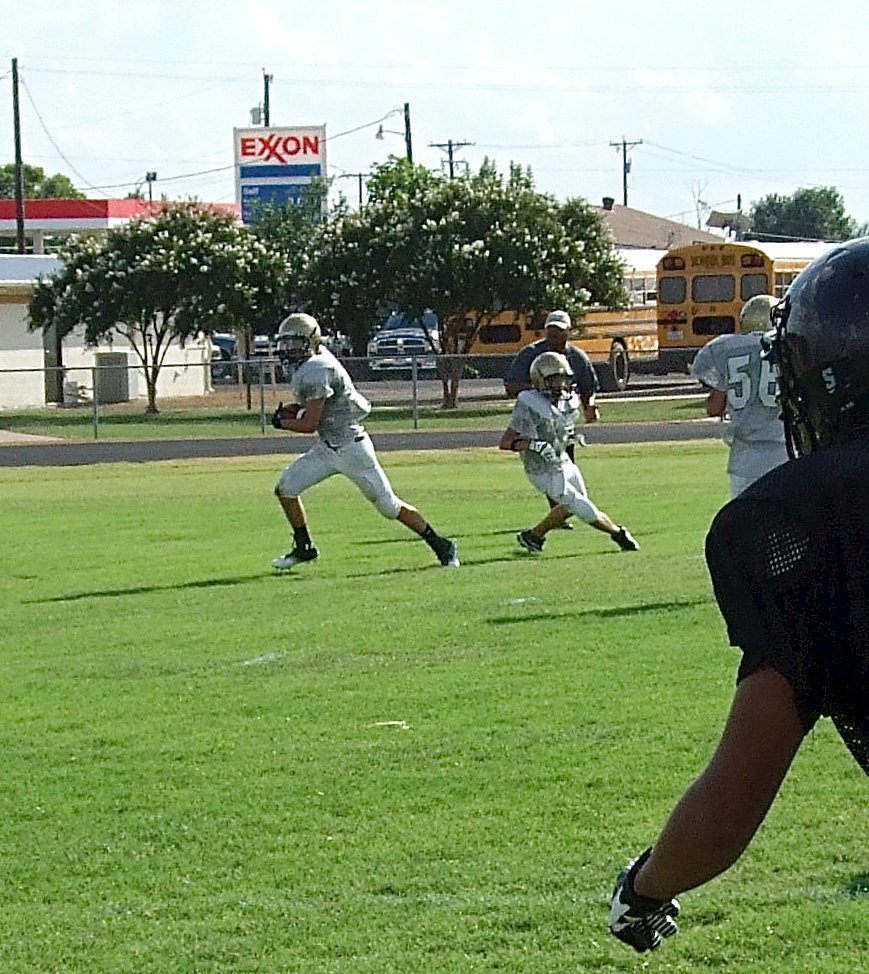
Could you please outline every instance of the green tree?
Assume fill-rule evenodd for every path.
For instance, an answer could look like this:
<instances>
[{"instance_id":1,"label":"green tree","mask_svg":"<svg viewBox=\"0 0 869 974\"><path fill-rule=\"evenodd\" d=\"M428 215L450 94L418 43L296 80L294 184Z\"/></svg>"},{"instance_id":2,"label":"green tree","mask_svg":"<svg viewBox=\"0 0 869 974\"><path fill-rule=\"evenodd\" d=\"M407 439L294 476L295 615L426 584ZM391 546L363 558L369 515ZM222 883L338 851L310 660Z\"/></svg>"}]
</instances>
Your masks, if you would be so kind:
<instances>
[{"instance_id":1,"label":"green tree","mask_svg":"<svg viewBox=\"0 0 869 974\"><path fill-rule=\"evenodd\" d=\"M23 164L24 197L29 199L46 198L83 198L84 194L78 191L68 177L59 173L47 177L42 168ZM16 168L13 163L0 167L0 199L12 199L16 198L15 185Z\"/></svg>"},{"instance_id":2,"label":"green tree","mask_svg":"<svg viewBox=\"0 0 869 974\"><path fill-rule=\"evenodd\" d=\"M590 302L616 303L623 298L621 267L596 213L579 199L561 205L551 196L536 192L530 172L513 165L505 179L487 159L474 176L450 180L395 158L377 169L369 183L369 205L330 224L316 242L306 277L309 298L333 321L361 318L355 348L369 335L379 307L388 304L417 319L427 307L436 313L441 323L440 371L444 387L443 406L455 407L464 360L481 326L508 309L518 317L560 306L579 319Z\"/></svg>"},{"instance_id":3,"label":"green tree","mask_svg":"<svg viewBox=\"0 0 869 974\"><path fill-rule=\"evenodd\" d=\"M269 204L263 204L254 209L254 221L251 226L252 232L272 249L278 253L286 264L289 291L288 303L296 307L300 300L299 285L318 226L326 215L329 182L320 179L305 189L298 203L289 202L279 207ZM343 206L339 206L335 212L343 212Z\"/></svg>"},{"instance_id":4,"label":"green tree","mask_svg":"<svg viewBox=\"0 0 869 974\"><path fill-rule=\"evenodd\" d=\"M841 194L834 186L800 189L790 196L770 194L751 204L750 215L752 234L760 241L790 240L799 239L835 241L845 240L853 237L857 229L855 221L846 214L844 200Z\"/></svg>"},{"instance_id":5,"label":"green tree","mask_svg":"<svg viewBox=\"0 0 869 974\"><path fill-rule=\"evenodd\" d=\"M157 381L171 344L216 331L234 331L242 327L272 327L284 302L287 269L282 259L229 214L192 202L163 207L153 217L141 218L109 231L105 237L84 236L71 238L61 253L63 272L37 284L30 306L30 328L46 331L54 326L61 338L81 324L86 342L91 345L117 337L126 338L143 368L147 391L147 413L157 413Z\"/></svg>"}]
</instances>

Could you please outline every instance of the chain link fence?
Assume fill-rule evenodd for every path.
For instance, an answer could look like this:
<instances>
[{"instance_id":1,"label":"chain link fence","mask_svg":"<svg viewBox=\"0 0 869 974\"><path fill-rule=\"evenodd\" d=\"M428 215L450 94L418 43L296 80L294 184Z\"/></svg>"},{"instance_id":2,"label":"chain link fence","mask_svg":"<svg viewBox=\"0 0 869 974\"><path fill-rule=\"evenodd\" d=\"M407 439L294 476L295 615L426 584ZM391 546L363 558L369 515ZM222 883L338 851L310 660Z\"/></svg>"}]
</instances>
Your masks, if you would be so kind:
<instances>
[{"instance_id":1,"label":"chain link fence","mask_svg":"<svg viewBox=\"0 0 869 974\"><path fill-rule=\"evenodd\" d=\"M100 423L107 408L121 403L142 404L146 401L146 386L143 366L129 361L125 353L98 353L96 365L75 367L0 369L0 426L3 412L30 412L43 409L65 409L89 412L94 438L99 438ZM157 388L157 404L172 399L173 408L183 408L186 399L192 408L219 408L233 403L258 415L261 433L271 433L270 419L276 400L291 399L290 376L277 358L258 356L246 360L217 358L208 363L166 363L161 370ZM422 368L414 356L406 367L384 369L366 357L348 357L341 360L360 392L375 406L409 410L412 427L418 429L420 410L440 407L445 394L438 369ZM450 370L461 374L462 400L468 402L505 400L502 379L481 376L469 357L451 357Z\"/></svg>"}]
</instances>

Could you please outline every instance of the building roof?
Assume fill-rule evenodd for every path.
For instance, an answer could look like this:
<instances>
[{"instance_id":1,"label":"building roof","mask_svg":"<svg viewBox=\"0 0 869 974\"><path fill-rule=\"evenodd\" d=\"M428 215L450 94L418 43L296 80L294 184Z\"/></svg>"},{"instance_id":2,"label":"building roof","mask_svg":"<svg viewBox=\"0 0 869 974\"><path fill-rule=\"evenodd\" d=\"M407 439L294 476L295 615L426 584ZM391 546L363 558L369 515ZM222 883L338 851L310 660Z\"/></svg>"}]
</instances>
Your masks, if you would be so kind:
<instances>
[{"instance_id":1,"label":"building roof","mask_svg":"<svg viewBox=\"0 0 869 974\"><path fill-rule=\"evenodd\" d=\"M620 248L639 248L660 250L664 251L696 242L719 243L726 242L724 237L663 218L630 207L615 204L608 206L594 207L611 234L614 244Z\"/></svg>"},{"instance_id":2,"label":"building roof","mask_svg":"<svg viewBox=\"0 0 869 974\"><path fill-rule=\"evenodd\" d=\"M163 203L132 198L95 200L83 199L24 199L25 232L39 231L58 234L109 229L121 225L138 216L145 216L160 209ZM15 235L17 231L16 200L2 199L0 203L0 235ZM240 215L239 204L201 204L208 207Z\"/></svg>"}]
</instances>

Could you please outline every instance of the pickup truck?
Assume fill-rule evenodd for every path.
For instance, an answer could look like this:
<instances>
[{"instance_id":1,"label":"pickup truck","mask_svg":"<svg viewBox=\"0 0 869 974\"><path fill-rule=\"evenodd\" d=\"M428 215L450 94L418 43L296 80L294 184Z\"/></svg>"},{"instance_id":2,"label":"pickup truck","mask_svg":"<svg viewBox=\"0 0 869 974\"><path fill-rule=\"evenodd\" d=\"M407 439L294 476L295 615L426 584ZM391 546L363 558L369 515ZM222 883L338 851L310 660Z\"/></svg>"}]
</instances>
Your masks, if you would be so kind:
<instances>
[{"instance_id":1,"label":"pickup truck","mask_svg":"<svg viewBox=\"0 0 869 974\"><path fill-rule=\"evenodd\" d=\"M371 338L367 346L368 366L373 376L391 372L406 372L411 370L414 358L420 371L433 371L436 367L436 355L439 350L439 337L437 316L432 312L424 312L421 318L410 322L402 312L393 312Z\"/></svg>"}]
</instances>

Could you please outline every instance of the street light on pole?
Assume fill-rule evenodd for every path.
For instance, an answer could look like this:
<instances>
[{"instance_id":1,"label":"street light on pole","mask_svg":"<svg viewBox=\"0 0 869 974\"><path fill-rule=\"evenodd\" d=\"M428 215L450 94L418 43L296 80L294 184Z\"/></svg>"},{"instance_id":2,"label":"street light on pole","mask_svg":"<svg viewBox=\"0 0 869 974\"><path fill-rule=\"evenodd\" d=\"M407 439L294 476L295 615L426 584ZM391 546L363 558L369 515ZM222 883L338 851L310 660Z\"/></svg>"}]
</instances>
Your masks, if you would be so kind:
<instances>
[{"instance_id":1,"label":"street light on pole","mask_svg":"<svg viewBox=\"0 0 869 974\"><path fill-rule=\"evenodd\" d=\"M374 137L379 140L383 140L385 134L392 134L404 137L405 141L406 158L411 164L413 161L409 103L405 103L403 109L395 109L389 113L388 117L394 114L403 114L404 120L404 131L390 130L385 129L381 123Z\"/></svg>"}]
</instances>

